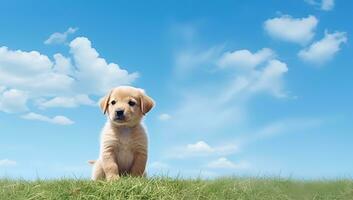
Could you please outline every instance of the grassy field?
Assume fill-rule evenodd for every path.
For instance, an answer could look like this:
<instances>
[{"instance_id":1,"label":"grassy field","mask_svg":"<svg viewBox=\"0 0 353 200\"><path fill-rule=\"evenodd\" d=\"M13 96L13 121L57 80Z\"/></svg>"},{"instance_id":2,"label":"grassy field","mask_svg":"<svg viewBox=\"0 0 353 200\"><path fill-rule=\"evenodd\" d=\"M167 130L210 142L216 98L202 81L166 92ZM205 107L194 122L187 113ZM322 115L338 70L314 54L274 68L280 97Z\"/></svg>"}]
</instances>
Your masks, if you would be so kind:
<instances>
[{"instance_id":1,"label":"grassy field","mask_svg":"<svg viewBox=\"0 0 353 200\"><path fill-rule=\"evenodd\" d=\"M302 200L309 199L313 199L317 200L322 199L332 200L339 199L353 199L353 180L344 180L300 181L296 181L288 179L274 178L224 178L212 180L195 180L164 178L134 178L124 177L117 181L113 182L94 182L87 180L74 180L70 179L56 180L44 180L30 181L3 179L0 180L0 200L15 199L31 199L35 200L44 199L243 199L255 200L278 199L282 200L289 199L297 199Z\"/></svg>"}]
</instances>

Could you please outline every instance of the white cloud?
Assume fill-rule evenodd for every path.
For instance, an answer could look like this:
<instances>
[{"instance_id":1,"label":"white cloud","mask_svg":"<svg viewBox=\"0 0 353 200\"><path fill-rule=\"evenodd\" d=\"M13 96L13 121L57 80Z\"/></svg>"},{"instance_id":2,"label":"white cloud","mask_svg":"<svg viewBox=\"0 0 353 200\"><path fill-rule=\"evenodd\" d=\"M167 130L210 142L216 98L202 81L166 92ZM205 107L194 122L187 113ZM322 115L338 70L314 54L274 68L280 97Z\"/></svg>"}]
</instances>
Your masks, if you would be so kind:
<instances>
[{"instance_id":1,"label":"white cloud","mask_svg":"<svg viewBox=\"0 0 353 200\"><path fill-rule=\"evenodd\" d=\"M318 6L321 10L328 11L332 10L334 8L335 2L334 0L320 0L322 1L318 0L305 0L305 2L307 2L309 4L316 6Z\"/></svg>"},{"instance_id":2,"label":"white cloud","mask_svg":"<svg viewBox=\"0 0 353 200\"><path fill-rule=\"evenodd\" d=\"M0 47L0 62L2 67L1 68L2 70L6 70L10 73L11 72L17 74L15 75L31 74L35 74L39 72L45 71L51 68L52 64L50 60L47 56L43 55L36 51L32 51L28 52L19 50L13 51L4 46ZM6 68L7 64L8 65L14 66L11 68ZM30 66L26 65L30 64Z\"/></svg>"},{"instance_id":3,"label":"white cloud","mask_svg":"<svg viewBox=\"0 0 353 200\"><path fill-rule=\"evenodd\" d=\"M40 108L61 107L71 108L81 105L93 105L94 103L90 96L99 96L104 94L110 89L119 85L129 85L138 77L138 73L129 73L114 63L107 63L91 45L91 42L86 38L80 37L73 40L70 44L70 54L68 58L60 54L55 54L53 62L48 56L35 51L31 51L11 50L4 46L0 48L0 84L1 88L0 97L0 111L11 112L19 112L27 110L26 102L31 102ZM13 102L14 95L21 98Z\"/></svg>"},{"instance_id":4,"label":"white cloud","mask_svg":"<svg viewBox=\"0 0 353 200\"><path fill-rule=\"evenodd\" d=\"M163 121L167 121L171 119L171 115L167 114L168 113L165 113L161 114L158 116L159 120Z\"/></svg>"},{"instance_id":5,"label":"white cloud","mask_svg":"<svg viewBox=\"0 0 353 200\"><path fill-rule=\"evenodd\" d=\"M262 63L268 60L273 57L274 57L274 53L271 49L267 48L264 48L253 54L249 50L243 49L245 50L239 50L231 52L227 52L223 54L219 60L218 65L221 67L231 67L248 69L252 69Z\"/></svg>"},{"instance_id":6,"label":"white cloud","mask_svg":"<svg viewBox=\"0 0 353 200\"><path fill-rule=\"evenodd\" d=\"M213 147L210 146L210 145L203 141L199 141L193 144L186 144L188 145L182 147L176 148L170 152L169 153L169 157L181 158L190 157L196 157L214 155L227 155L232 154L238 151L239 150L237 145L233 144L226 144Z\"/></svg>"},{"instance_id":7,"label":"white cloud","mask_svg":"<svg viewBox=\"0 0 353 200\"><path fill-rule=\"evenodd\" d=\"M49 100L39 99L37 102L40 108L60 107L69 108L77 107L81 105L88 105L92 106L96 105L96 102L95 102L86 95L82 94L81 95L77 95L70 97L56 97Z\"/></svg>"},{"instance_id":8,"label":"white cloud","mask_svg":"<svg viewBox=\"0 0 353 200\"><path fill-rule=\"evenodd\" d=\"M129 84L134 81L138 77L138 73L133 73L129 74L127 70L121 69L120 66L114 63L107 63L105 59L101 58L98 53L95 49L91 47L91 42L87 38L83 37L79 37L70 42L70 52L72 53L77 71L75 75L76 79L78 80L78 84L76 86L76 90L79 90L85 93L100 95L104 94L108 91L113 87L120 85Z\"/></svg>"},{"instance_id":9,"label":"white cloud","mask_svg":"<svg viewBox=\"0 0 353 200\"><path fill-rule=\"evenodd\" d=\"M19 50L10 50L6 47L0 47L0 84L8 88L20 90L28 92L29 96L54 95L66 93L70 92L71 89L74 82L74 79L67 75L63 74L55 73L52 68L53 68L53 64L51 60L45 55L43 55L36 51L32 51L28 52Z\"/></svg>"},{"instance_id":10,"label":"white cloud","mask_svg":"<svg viewBox=\"0 0 353 200\"><path fill-rule=\"evenodd\" d=\"M14 89L7 90L3 89L3 93L1 90L0 93L0 111L11 113L22 112L28 110L26 103L27 103L28 97L26 93L22 91Z\"/></svg>"},{"instance_id":11,"label":"white cloud","mask_svg":"<svg viewBox=\"0 0 353 200\"><path fill-rule=\"evenodd\" d=\"M250 165L249 163L244 161L239 163L235 163L231 161L224 157L222 157L218 159L210 162L207 166L210 168L217 169L235 169L240 170L247 169L251 166Z\"/></svg>"},{"instance_id":12,"label":"white cloud","mask_svg":"<svg viewBox=\"0 0 353 200\"><path fill-rule=\"evenodd\" d=\"M266 20L264 23L264 27L268 34L273 38L285 41L302 44L306 44L311 41L315 34L315 30L318 23L317 18L311 15L305 18L294 18L288 15L283 15L283 16Z\"/></svg>"},{"instance_id":13,"label":"white cloud","mask_svg":"<svg viewBox=\"0 0 353 200\"><path fill-rule=\"evenodd\" d=\"M194 144L189 144L186 146L186 150L191 153L204 153L208 154L209 153L213 153L215 150L209 146L206 142L202 141L200 141Z\"/></svg>"},{"instance_id":14,"label":"white cloud","mask_svg":"<svg viewBox=\"0 0 353 200\"><path fill-rule=\"evenodd\" d=\"M6 159L2 159L1 161L0 159L0 167L4 167L13 166L17 165L17 162L13 160Z\"/></svg>"},{"instance_id":15,"label":"white cloud","mask_svg":"<svg viewBox=\"0 0 353 200\"><path fill-rule=\"evenodd\" d=\"M74 123L73 121L68 118L64 116L56 116L52 118L48 117L44 115L39 114L31 112L31 113L26 114L21 116L23 119L32 120L47 122L49 123L61 125L70 125Z\"/></svg>"},{"instance_id":16,"label":"white cloud","mask_svg":"<svg viewBox=\"0 0 353 200\"><path fill-rule=\"evenodd\" d=\"M59 54L54 54L55 65L54 66L54 72L61 74L72 75L73 75L74 66L73 66L70 58L67 58L61 54L57 53Z\"/></svg>"},{"instance_id":17,"label":"white cloud","mask_svg":"<svg viewBox=\"0 0 353 200\"><path fill-rule=\"evenodd\" d=\"M318 64L322 64L332 59L333 57L340 49L341 44L345 43L347 42L347 38L346 33L342 32L335 32L331 34L327 32L325 32L325 34L324 38L311 44L308 48L301 50L298 54L299 57L305 61L306 61Z\"/></svg>"},{"instance_id":18,"label":"white cloud","mask_svg":"<svg viewBox=\"0 0 353 200\"><path fill-rule=\"evenodd\" d=\"M63 33L56 32L51 35L50 36L45 42L44 40L44 44L56 44L65 43L67 39L68 35L75 33L78 29L79 28L75 28L69 27L68 30Z\"/></svg>"}]
</instances>

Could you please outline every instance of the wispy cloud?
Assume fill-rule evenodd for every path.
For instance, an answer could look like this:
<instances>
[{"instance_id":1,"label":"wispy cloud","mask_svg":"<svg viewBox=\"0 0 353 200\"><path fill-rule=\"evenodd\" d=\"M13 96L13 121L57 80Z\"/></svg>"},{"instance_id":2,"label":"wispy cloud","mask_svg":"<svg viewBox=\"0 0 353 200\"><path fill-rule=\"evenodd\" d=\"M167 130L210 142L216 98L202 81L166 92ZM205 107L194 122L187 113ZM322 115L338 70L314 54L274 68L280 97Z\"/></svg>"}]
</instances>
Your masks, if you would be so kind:
<instances>
[{"instance_id":1,"label":"wispy cloud","mask_svg":"<svg viewBox=\"0 0 353 200\"><path fill-rule=\"evenodd\" d=\"M175 55L175 65L174 70L178 78L183 78L187 77L191 74L192 74L196 71L202 69L200 70L206 71L216 65L217 60L222 52L223 46L216 46L205 50L193 49L189 49L178 51Z\"/></svg>"},{"instance_id":2,"label":"wispy cloud","mask_svg":"<svg viewBox=\"0 0 353 200\"><path fill-rule=\"evenodd\" d=\"M77 107L81 105L88 105L93 106L97 103L88 97L90 96L83 94L80 95L76 95L71 97L55 97L51 99L48 100L44 99L38 99L36 102L37 105L41 108L61 107L66 108L72 108Z\"/></svg>"},{"instance_id":3,"label":"wispy cloud","mask_svg":"<svg viewBox=\"0 0 353 200\"><path fill-rule=\"evenodd\" d=\"M203 74L205 81L201 81L197 84L188 84L182 88L181 83L173 90L180 91L180 104L175 107L169 113L174 117L170 125L182 132L191 132L198 131L211 132L221 127L240 122L246 118L246 103L260 94L267 94L279 98L288 97L285 85L284 77L288 70L287 64L273 57L275 56L272 50L265 48L255 53L248 50L237 50L230 52L224 52L217 57L209 64L213 70L212 72ZM212 76L222 77L216 82L212 81ZM194 116L198 113L202 113L202 115ZM251 57L252 61L245 59ZM209 105L212 100L212 106ZM211 117L215 115L216 113L217 117ZM241 62L246 60L247 63Z\"/></svg>"},{"instance_id":4,"label":"wispy cloud","mask_svg":"<svg viewBox=\"0 0 353 200\"><path fill-rule=\"evenodd\" d=\"M13 160L7 159L3 159L1 160L0 161L0 167L5 167L16 166L17 164L17 162Z\"/></svg>"},{"instance_id":5,"label":"wispy cloud","mask_svg":"<svg viewBox=\"0 0 353 200\"><path fill-rule=\"evenodd\" d=\"M296 118L282 119L277 121L271 122L259 128L252 131L249 131L241 137L238 138L237 141L242 148L248 144L256 142L262 140L269 139L283 135L288 134L294 134L305 133L313 129L321 126L326 120L319 118L311 118L307 117L305 118Z\"/></svg>"},{"instance_id":6,"label":"wispy cloud","mask_svg":"<svg viewBox=\"0 0 353 200\"><path fill-rule=\"evenodd\" d=\"M234 52L225 52L221 57L218 62L218 65L223 68L224 67L232 67L241 69L246 70L250 70L256 67L274 57L275 57L275 54L271 49L267 48L263 48L257 52L253 53L246 49L233 51Z\"/></svg>"},{"instance_id":7,"label":"wispy cloud","mask_svg":"<svg viewBox=\"0 0 353 200\"><path fill-rule=\"evenodd\" d=\"M233 82L231 82L227 90L223 91L223 100L231 100L235 96L239 95L253 96L257 93L261 92L268 93L276 97L286 97L287 95L284 90L283 81L283 77L288 70L287 64L276 59L267 59L263 68L259 67L259 64L252 67L248 69L244 72L242 74L238 72L240 75L234 78ZM234 64L229 63L229 65L232 65L238 68L237 61L233 59Z\"/></svg>"},{"instance_id":8,"label":"wispy cloud","mask_svg":"<svg viewBox=\"0 0 353 200\"><path fill-rule=\"evenodd\" d=\"M48 44L46 45L53 44L57 44L66 43L67 39L67 38L70 34L74 34L78 29L79 28L75 28L69 27L68 30L62 33L58 32L56 32L51 35L50 35L48 39L44 41L44 44Z\"/></svg>"},{"instance_id":9,"label":"wispy cloud","mask_svg":"<svg viewBox=\"0 0 353 200\"><path fill-rule=\"evenodd\" d=\"M321 9L327 11L332 10L334 8L334 4L335 4L334 0L322 0Z\"/></svg>"},{"instance_id":10,"label":"wispy cloud","mask_svg":"<svg viewBox=\"0 0 353 200\"><path fill-rule=\"evenodd\" d=\"M288 71L288 67L286 63L280 59L272 49L264 47L256 51L248 49L233 49L225 48L225 45L200 45L194 41L197 40L188 38L186 44L177 44L177 51L173 52L175 64L174 69L174 76L170 78L170 84L175 95L173 107L165 111L174 119L168 121L168 126L162 127L162 131L174 135L193 135L193 141L198 140L195 135L202 132L204 139L211 135L222 134L231 127L240 127L244 124L246 124L249 113L248 108L248 104L260 96L265 95L277 98L286 98L291 96L286 87L285 77ZM186 145L179 145L176 149L176 151L186 155L194 155ZM194 27L189 35L193 38L200 38ZM182 59L186 62L180 62L180 56L186 52L191 56L185 56L191 59ZM183 79L179 78L180 69L187 69L183 71ZM184 80L188 76L192 77L192 80ZM201 60L201 62L192 62L192 60ZM183 140L184 144L190 142ZM209 146L213 147L205 142Z\"/></svg>"},{"instance_id":11,"label":"wispy cloud","mask_svg":"<svg viewBox=\"0 0 353 200\"><path fill-rule=\"evenodd\" d=\"M171 119L173 117L169 114L165 113L161 114L158 116L159 121L160 120L163 121L167 121Z\"/></svg>"},{"instance_id":12,"label":"wispy cloud","mask_svg":"<svg viewBox=\"0 0 353 200\"><path fill-rule=\"evenodd\" d=\"M74 123L72 120L64 116L56 116L52 118L51 118L47 116L31 112L32 113L30 113L20 116L24 119L29 120L33 120L46 122L54 124L63 125L70 125Z\"/></svg>"},{"instance_id":13,"label":"wispy cloud","mask_svg":"<svg viewBox=\"0 0 353 200\"><path fill-rule=\"evenodd\" d=\"M333 9L335 5L335 0L306 0L304 1L308 3L308 4L313 5L318 7L322 10L325 11L329 11Z\"/></svg>"},{"instance_id":14,"label":"wispy cloud","mask_svg":"<svg viewBox=\"0 0 353 200\"><path fill-rule=\"evenodd\" d=\"M298 53L298 55L302 60L320 65L332 59L337 52L341 49L341 45L347 42L347 34L344 32L340 32L328 33L326 30L324 38L311 44L309 47L302 50Z\"/></svg>"}]
</instances>

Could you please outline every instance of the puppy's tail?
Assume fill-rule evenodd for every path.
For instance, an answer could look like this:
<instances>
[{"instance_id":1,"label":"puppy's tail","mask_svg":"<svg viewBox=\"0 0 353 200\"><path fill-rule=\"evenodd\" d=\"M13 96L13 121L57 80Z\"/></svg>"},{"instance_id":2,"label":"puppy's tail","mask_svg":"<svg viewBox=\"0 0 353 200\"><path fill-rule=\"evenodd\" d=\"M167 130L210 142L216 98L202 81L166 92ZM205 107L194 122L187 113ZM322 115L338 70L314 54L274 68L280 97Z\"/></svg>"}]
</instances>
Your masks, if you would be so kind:
<instances>
[{"instance_id":1,"label":"puppy's tail","mask_svg":"<svg viewBox=\"0 0 353 200\"><path fill-rule=\"evenodd\" d=\"M97 160L90 160L87 162L91 165L94 165L96 161Z\"/></svg>"}]
</instances>

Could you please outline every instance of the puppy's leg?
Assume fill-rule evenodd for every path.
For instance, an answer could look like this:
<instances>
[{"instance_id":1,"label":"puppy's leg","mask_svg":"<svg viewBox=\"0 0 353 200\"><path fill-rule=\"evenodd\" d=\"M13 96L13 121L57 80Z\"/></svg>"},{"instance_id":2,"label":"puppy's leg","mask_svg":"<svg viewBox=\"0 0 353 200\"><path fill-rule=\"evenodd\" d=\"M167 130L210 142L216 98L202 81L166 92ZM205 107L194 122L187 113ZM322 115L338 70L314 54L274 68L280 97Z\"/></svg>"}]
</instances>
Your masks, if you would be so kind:
<instances>
[{"instance_id":1,"label":"puppy's leg","mask_svg":"<svg viewBox=\"0 0 353 200\"><path fill-rule=\"evenodd\" d=\"M102 161L98 160L94 162L93 166L91 179L94 180L103 180L105 178L105 174L101 164L101 162Z\"/></svg>"},{"instance_id":2,"label":"puppy's leg","mask_svg":"<svg viewBox=\"0 0 353 200\"><path fill-rule=\"evenodd\" d=\"M108 181L110 180L114 180L119 178L119 169L117 164L116 161L114 150L110 148L108 148L103 152L102 159L102 167L106 177Z\"/></svg>"},{"instance_id":3,"label":"puppy's leg","mask_svg":"<svg viewBox=\"0 0 353 200\"><path fill-rule=\"evenodd\" d=\"M131 170L131 175L134 176L144 176L145 169L147 160L147 156L146 153L144 153L138 152L140 153L135 153L134 157L134 161Z\"/></svg>"}]
</instances>

